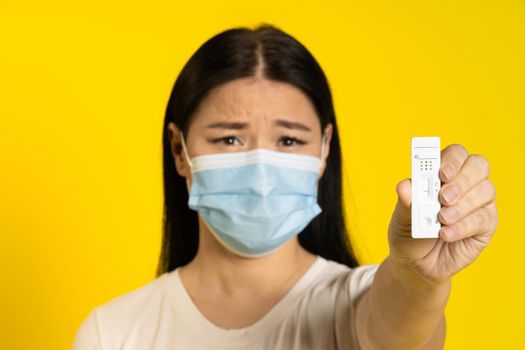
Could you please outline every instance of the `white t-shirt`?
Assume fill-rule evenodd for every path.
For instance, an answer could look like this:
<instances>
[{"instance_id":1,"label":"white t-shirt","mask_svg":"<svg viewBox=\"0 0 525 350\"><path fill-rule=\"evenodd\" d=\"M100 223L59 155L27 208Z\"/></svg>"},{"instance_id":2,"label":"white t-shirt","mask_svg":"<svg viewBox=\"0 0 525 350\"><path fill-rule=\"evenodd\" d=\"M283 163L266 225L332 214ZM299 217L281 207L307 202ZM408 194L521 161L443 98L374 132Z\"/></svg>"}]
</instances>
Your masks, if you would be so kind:
<instances>
[{"instance_id":1,"label":"white t-shirt","mask_svg":"<svg viewBox=\"0 0 525 350\"><path fill-rule=\"evenodd\" d=\"M342 264L317 256L316 260L289 291L268 313L255 323L245 328L228 330L218 327L203 316L191 299L179 277L178 269L167 272L141 287L94 308L77 330L72 350L100 350L189 349L194 350L207 349L324 349L360 349L356 339L354 320L354 300L371 285L378 264L361 265L352 269Z\"/></svg>"}]
</instances>

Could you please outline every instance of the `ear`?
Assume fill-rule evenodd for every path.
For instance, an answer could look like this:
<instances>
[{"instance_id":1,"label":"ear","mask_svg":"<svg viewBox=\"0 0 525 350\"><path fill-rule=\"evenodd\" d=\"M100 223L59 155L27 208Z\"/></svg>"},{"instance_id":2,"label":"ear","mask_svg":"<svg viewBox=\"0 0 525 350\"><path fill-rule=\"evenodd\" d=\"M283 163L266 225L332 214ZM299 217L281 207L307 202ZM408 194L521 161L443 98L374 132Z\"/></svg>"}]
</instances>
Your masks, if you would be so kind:
<instances>
[{"instance_id":1,"label":"ear","mask_svg":"<svg viewBox=\"0 0 525 350\"><path fill-rule=\"evenodd\" d=\"M178 174L183 177L187 177L190 176L190 169L184 152L183 151L181 140L180 130L175 123L171 122L168 125L168 130L170 146L171 151L175 164L176 169ZM185 139L186 142L186 135L184 135Z\"/></svg>"},{"instance_id":2,"label":"ear","mask_svg":"<svg viewBox=\"0 0 525 350\"><path fill-rule=\"evenodd\" d=\"M321 169L320 179L323 175L325 170L328 157L330 150L330 145L332 137L333 131L333 127L332 123L330 123L325 127L324 132L325 136L324 155L324 160Z\"/></svg>"}]
</instances>

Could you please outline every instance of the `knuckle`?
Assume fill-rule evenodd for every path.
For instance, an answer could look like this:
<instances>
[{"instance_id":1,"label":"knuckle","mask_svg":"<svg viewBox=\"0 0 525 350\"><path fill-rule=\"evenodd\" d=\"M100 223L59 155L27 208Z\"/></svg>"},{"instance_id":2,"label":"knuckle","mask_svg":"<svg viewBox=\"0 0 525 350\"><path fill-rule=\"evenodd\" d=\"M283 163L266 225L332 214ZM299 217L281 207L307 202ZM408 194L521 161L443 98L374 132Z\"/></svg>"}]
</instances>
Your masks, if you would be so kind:
<instances>
[{"instance_id":1,"label":"knuckle","mask_svg":"<svg viewBox=\"0 0 525 350\"><path fill-rule=\"evenodd\" d=\"M486 220L490 222L488 222L486 227L486 231L491 232L495 232L497 228L499 219L498 211L494 202L490 203L492 204L487 205L484 209L487 215L486 216Z\"/></svg>"},{"instance_id":2,"label":"knuckle","mask_svg":"<svg viewBox=\"0 0 525 350\"><path fill-rule=\"evenodd\" d=\"M491 222L492 221L494 225L497 225L499 220L499 214L496 206L494 205L490 208L488 208L486 209L490 211Z\"/></svg>"},{"instance_id":3,"label":"knuckle","mask_svg":"<svg viewBox=\"0 0 525 350\"><path fill-rule=\"evenodd\" d=\"M487 180L490 184L492 198L495 198L496 196L496 188L494 184L491 182L493 181Z\"/></svg>"},{"instance_id":4,"label":"knuckle","mask_svg":"<svg viewBox=\"0 0 525 350\"><path fill-rule=\"evenodd\" d=\"M488 176L490 172L490 168L489 161L483 156L479 154L472 154L469 156L473 161L474 159L475 163L479 165L486 177L487 176Z\"/></svg>"},{"instance_id":5,"label":"knuckle","mask_svg":"<svg viewBox=\"0 0 525 350\"><path fill-rule=\"evenodd\" d=\"M455 182L456 185L459 189L462 194L466 193L471 187L474 183L473 178L467 174L465 173L462 173L458 174L457 179Z\"/></svg>"},{"instance_id":6,"label":"knuckle","mask_svg":"<svg viewBox=\"0 0 525 350\"><path fill-rule=\"evenodd\" d=\"M484 208L479 208L481 209L476 212L475 220L476 226L481 229L482 228L486 227L487 221L488 221L487 210Z\"/></svg>"},{"instance_id":7,"label":"knuckle","mask_svg":"<svg viewBox=\"0 0 525 350\"><path fill-rule=\"evenodd\" d=\"M484 187L483 188L483 192L488 195L486 196L489 198L495 198L495 187L493 183L490 180L486 179L483 182Z\"/></svg>"},{"instance_id":8,"label":"knuckle","mask_svg":"<svg viewBox=\"0 0 525 350\"><path fill-rule=\"evenodd\" d=\"M468 156L468 153L464 146L463 146L460 144L454 143L449 146L452 151L459 154L463 156Z\"/></svg>"},{"instance_id":9,"label":"knuckle","mask_svg":"<svg viewBox=\"0 0 525 350\"><path fill-rule=\"evenodd\" d=\"M464 210L465 211L469 211L469 209L472 210L475 206L476 202L475 204L474 196L471 194L464 196L462 203L463 202L459 207L463 207L460 210L460 212Z\"/></svg>"}]
</instances>

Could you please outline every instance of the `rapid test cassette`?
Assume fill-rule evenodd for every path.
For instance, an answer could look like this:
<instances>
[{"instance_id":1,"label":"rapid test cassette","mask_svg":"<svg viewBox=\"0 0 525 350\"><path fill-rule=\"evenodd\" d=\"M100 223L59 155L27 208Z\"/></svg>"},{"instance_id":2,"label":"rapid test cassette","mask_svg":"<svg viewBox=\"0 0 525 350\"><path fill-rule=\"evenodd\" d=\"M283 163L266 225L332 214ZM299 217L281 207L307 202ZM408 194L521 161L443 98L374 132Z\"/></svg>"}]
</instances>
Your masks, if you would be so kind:
<instances>
[{"instance_id":1,"label":"rapid test cassette","mask_svg":"<svg viewBox=\"0 0 525 350\"><path fill-rule=\"evenodd\" d=\"M411 175L412 189L411 222L411 232L413 238L438 238L441 224L438 218L438 214L441 208L441 204L438 198L438 194L441 186L441 182L439 177L440 161L440 137L412 137L411 142L411 157L412 171Z\"/></svg>"}]
</instances>

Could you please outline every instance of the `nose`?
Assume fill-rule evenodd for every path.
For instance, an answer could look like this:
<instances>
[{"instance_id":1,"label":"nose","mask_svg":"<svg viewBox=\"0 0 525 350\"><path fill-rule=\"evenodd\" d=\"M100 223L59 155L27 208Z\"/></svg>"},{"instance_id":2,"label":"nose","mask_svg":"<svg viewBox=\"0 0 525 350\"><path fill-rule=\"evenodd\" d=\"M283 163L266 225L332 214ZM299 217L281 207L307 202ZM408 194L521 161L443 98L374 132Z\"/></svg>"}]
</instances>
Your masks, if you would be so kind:
<instances>
[{"instance_id":1,"label":"nose","mask_svg":"<svg viewBox=\"0 0 525 350\"><path fill-rule=\"evenodd\" d=\"M274 187L269 180L272 177L266 172L270 169L261 164L257 164L257 173L261 174L257 177L258 186L249 187L251 192L260 196L266 196L270 194Z\"/></svg>"}]
</instances>

